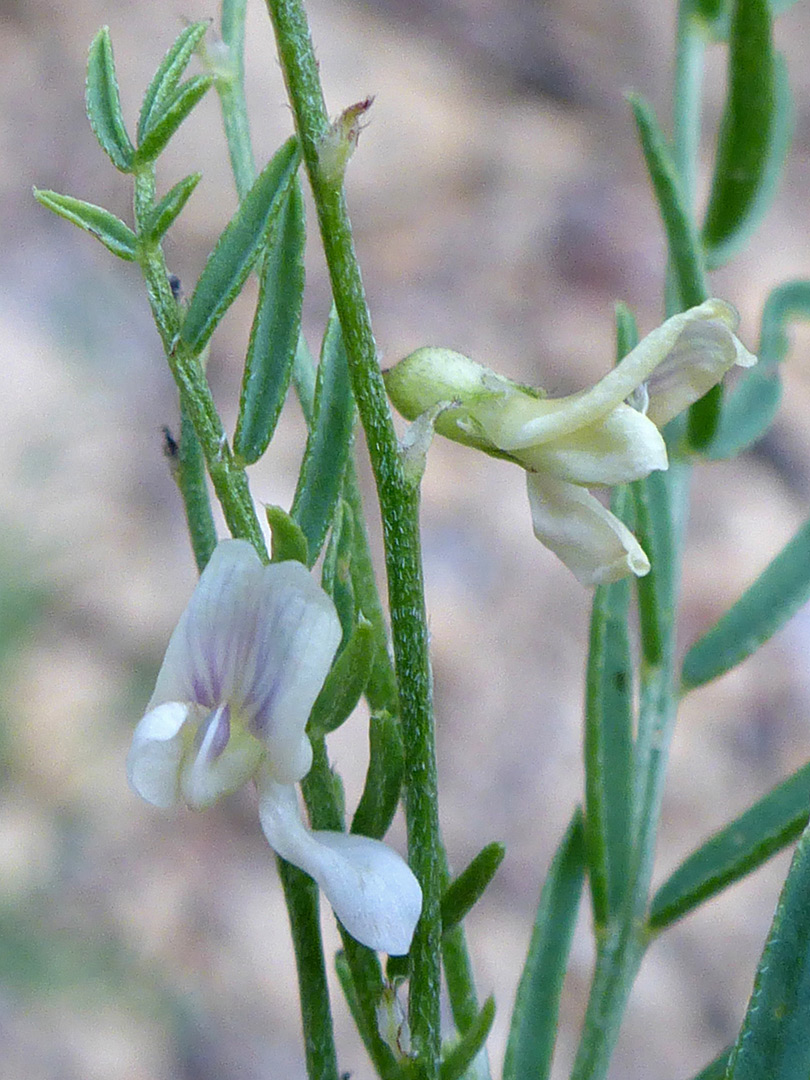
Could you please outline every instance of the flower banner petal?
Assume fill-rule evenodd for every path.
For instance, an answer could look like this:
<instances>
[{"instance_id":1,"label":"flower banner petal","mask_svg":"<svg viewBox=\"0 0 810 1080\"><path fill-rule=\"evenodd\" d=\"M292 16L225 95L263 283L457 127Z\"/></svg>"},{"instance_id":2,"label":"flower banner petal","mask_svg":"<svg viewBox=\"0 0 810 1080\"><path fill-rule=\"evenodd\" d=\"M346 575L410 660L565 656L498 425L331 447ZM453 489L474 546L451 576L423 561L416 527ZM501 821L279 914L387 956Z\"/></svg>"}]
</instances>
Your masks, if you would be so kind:
<instances>
[{"instance_id":1,"label":"flower banner petal","mask_svg":"<svg viewBox=\"0 0 810 1080\"><path fill-rule=\"evenodd\" d=\"M631 573L642 577L650 571L649 560L633 535L626 526L585 489L540 473L527 473L527 487L535 536L547 547L555 553L585 586L611 583Z\"/></svg>"},{"instance_id":2,"label":"flower banner petal","mask_svg":"<svg viewBox=\"0 0 810 1080\"><path fill-rule=\"evenodd\" d=\"M402 956L408 952L421 910L421 890L411 870L399 855L382 842L351 834L324 831L310 832L303 824L294 787L276 783L265 775L259 782L261 824L270 845L283 858L308 873L317 881L333 908L336 915L351 936L368 948Z\"/></svg>"},{"instance_id":3,"label":"flower banner petal","mask_svg":"<svg viewBox=\"0 0 810 1080\"><path fill-rule=\"evenodd\" d=\"M247 727L267 748L269 766L278 782L291 783L301 779L311 766L311 749L305 731L309 714L328 673L342 637L342 628L332 601L302 564L292 561L269 565L263 569L257 601L257 622L250 648L243 657L240 684L234 698L235 704L243 713Z\"/></svg>"},{"instance_id":4,"label":"flower banner petal","mask_svg":"<svg viewBox=\"0 0 810 1080\"><path fill-rule=\"evenodd\" d=\"M186 701L212 709L233 698L235 688L241 681L245 655L250 652L256 632L258 600L261 590L262 564L251 544L241 540L225 540L217 545L170 640L149 706L150 709L167 701Z\"/></svg>"}]
</instances>

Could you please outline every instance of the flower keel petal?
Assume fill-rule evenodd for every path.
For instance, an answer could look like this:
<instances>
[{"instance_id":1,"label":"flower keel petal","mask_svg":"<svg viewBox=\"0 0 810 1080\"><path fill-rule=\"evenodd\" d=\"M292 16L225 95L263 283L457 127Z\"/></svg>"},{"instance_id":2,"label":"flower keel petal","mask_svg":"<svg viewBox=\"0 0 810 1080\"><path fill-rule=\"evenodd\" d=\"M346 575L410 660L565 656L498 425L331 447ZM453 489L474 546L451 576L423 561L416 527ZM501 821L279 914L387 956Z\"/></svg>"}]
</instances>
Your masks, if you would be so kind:
<instances>
[{"instance_id":1,"label":"flower keel petal","mask_svg":"<svg viewBox=\"0 0 810 1080\"><path fill-rule=\"evenodd\" d=\"M546 546L555 553L584 585L596 585L614 582L631 573L642 577L650 571L649 560L631 532L591 494L582 487L558 480L545 474L527 473L527 487L535 536Z\"/></svg>"},{"instance_id":2,"label":"flower keel petal","mask_svg":"<svg viewBox=\"0 0 810 1080\"><path fill-rule=\"evenodd\" d=\"M261 824L270 845L280 856L311 875L322 889L338 918L352 937L367 947L394 955L405 955L409 949L422 904L421 890L411 870L399 855L382 842L350 834L320 831L310 832L303 824L294 787L277 783L265 776L259 782Z\"/></svg>"}]
</instances>

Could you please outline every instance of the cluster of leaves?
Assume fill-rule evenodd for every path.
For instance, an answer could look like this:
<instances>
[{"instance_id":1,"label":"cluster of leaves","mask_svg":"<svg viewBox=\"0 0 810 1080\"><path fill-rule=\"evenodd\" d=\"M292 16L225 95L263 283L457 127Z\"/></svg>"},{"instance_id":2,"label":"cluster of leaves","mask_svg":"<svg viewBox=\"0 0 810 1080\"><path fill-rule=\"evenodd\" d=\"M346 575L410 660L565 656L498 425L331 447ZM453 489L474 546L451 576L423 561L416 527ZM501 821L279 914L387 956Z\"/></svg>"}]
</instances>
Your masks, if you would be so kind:
<instances>
[{"instance_id":1,"label":"cluster of leaves","mask_svg":"<svg viewBox=\"0 0 810 1080\"><path fill-rule=\"evenodd\" d=\"M155 162L182 123L219 76L205 73L181 81L194 53L201 48L209 23L200 21L185 28L166 55L144 96L133 144L123 119L109 30L103 28L92 43L88 59L86 100L88 115L99 144L119 171L133 176L136 188L134 229L104 208L54 191L34 190L38 202L96 237L115 256L142 266L156 322L170 359L181 351L204 386L203 359L213 332L254 269L259 275L259 294L248 345L233 444L233 461L239 470L258 461L269 446L292 381L309 431L292 507L266 506L274 562L293 558L312 568L322 555L321 583L336 604L344 636L335 664L313 708L308 727L314 750L314 766L302 785L313 828L345 829L342 786L328 764L324 738L347 720L364 694L370 708L370 757L365 786L349 829L354 832L381 839L389 828L401 796L404 764L397 695L381 607L375 586L352 458L355 409L340 323L334 311L330 314L316 366L301 333L306 226L298 169L301 155L295 136L284 143L254 180L217 242L187 302L165 287L168 279L160 245L200 182L201 173L191 173L155 202ZM338 974L362 1038L381 1077L398 1080L408 1075L408 1062L398 1059L380 1035L375 1011L383 992L383 976L377 956L344 935L344 948L337 958ZM200 571L215 544L206 484L194 432L185 415L180 446L171 440ZM497 871L505 850L500 844L491 844L448 886L442 908L444 932L449 939ZM484 1044L495 1016L491 999L466 1019L463 1037L449 1048L441 1070L442 1080L460 1079ZM408 959L391 960L391 979L408 975Z\"/></svg>"},{"instance_id":2,"label":"cluster of leaves","mask_svg":"<svg viewBox=\"0 0 810 1080\"><path fill-rule=\"evenodd\" d=\"M586 813L577 812L559 847L545 884L513 1021L504 1076L508 1080L549 1076L560 994L578 902L585 877L589 880L598 940L606 943L625 917L638 864L643 797L651 766L645 743L645 713L662 718L652 698L665 682L674 609L673 521L664 520L666 481L656 475L616 496L614 511L635 527L644 546L655 553L652 574L638 583L642 657L637 671L627 630L630 590L627 581L597 588L593 608L586 705ZM696 226L671 147L648 104L636 94L629 98L666 234L675 302L684 309L707 298L706 272L724 264L747 241L771 202L790 141L793 113L784 60L773 48L773 17L787 5L758 0L695 0L688 8L694 32L728 43L728 93L715 156L714 177L702 227ZM807 898L810 875L810 765L806 765L695 850L650 898L642 898L642 948L657 935L800 837L756 977L753 992L738 1039L695 1080L799 1080L810 1073L810 909ZM732 458L760 439L773 422L781 396L780 366L788 351L787 327L793 318L810 319L810 280L780 284L768 297L762 315L757 366L746 372L724 402L719 393L695 406L687 431L675 424L667 433L673 455L700 452L708 459ZM721 620L686 652L680 675L681 694L693 691L734 668L767 641L810 597L810 521L806 522ZM626 307L617 309L619 357L634 345L635 326ZM634 704L636 679L641 686L638 716Z\"/></svg>"}]
</instances>

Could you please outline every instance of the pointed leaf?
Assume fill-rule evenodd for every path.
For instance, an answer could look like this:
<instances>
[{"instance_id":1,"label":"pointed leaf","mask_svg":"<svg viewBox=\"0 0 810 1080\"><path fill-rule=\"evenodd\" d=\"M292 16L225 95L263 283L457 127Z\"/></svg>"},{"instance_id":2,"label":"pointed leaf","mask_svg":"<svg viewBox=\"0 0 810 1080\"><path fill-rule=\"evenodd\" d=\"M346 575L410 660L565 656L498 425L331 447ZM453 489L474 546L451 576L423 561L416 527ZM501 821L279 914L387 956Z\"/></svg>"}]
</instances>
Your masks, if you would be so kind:
<instances>
[{"instance_id":1,"label":"pointed leaf","mask_svg":"<svg viewBox=\"0 0 810 1080\"><path fill-rule=\"evenodd\" d=\"M754 226L751 218L773 166L768 166L774 155L776 96L771 18L768 0L736 0L732 13L729 43L729 84L724 114L718 139L713 183L703 230L703 242L710 255L712 266L720 265L735 247L738 234ZM776 142L782 142L781 152L784 148L784 125Z\"/></svg>"},{"instance_id":2,"label":"pointed leaf","mask_svg":"<svg viewBox=\"0 0 810 1080\"><path fill-rule=\"evenodd\" d=\"M317 378L313 421L293 502L291 513L308 538L310 566L317 559L332 521L342 485L344 471L352 442L354 426L354 406L347 359L339 320L333 309L324 338Z\"/></svg>"},{"instance_id":3,"label":"pointed leaf","mask_svg":"<svg viewBox=\"0 0 810 1080\"><path fill-rule=\"evenodd\" d=\"M109 28L103 27L92 42L88 56L86 87L86 107L91 126L99 143L117 169L126 173L132 171L134 149L127 133L122 114Z\"/></svg>"},{"instance_id":4,"label":"pointed leaf","mask_svg":"<svg viewBox=\"0 0 810 1080\"><path fill-rule=\"evenodd\" d=\"M263 262L260 292L249 344L242 386L239 415L234 438L234 450L248 465L258 460L266 450L274 431L287 393L299 339L304 285L304 260L305 226L303 195L297 177L292 183L280 207L277 220Z\"/></svg>"},{"instance_id":5,"label":"pointed leaf","mask_svg":"<svg viewBox=\"0 0 810 1080\"><path fill-rule=\"evenodd\" d=\"M634 114L642 149L667 237L669 255L676 280L683 309L701 304L709 295L700 245L690 212L680 190L680 180L667 143L651 107L639 94L629 94L628 99Z\"/></svg>"},{"instance_id":6,"label":"pointed leaf","mask_svg":"<svg viewBox=\"0 0 810 1080\"><path fill-rule=\"evenodd\" d=\"M649 921L651 929L659 931L738 880L750 873L794 840L806 826L810 815L810 764L800 769L710 839L683 862L657 892L651 906Z\"/></svg>"},{"instance_id":7,"label":"pointed leaf","mask_svg":"<svg viewBox=\"0 0 810 1080\"><path fill-rule=\"evenodd\" d=\"M810 900L810 830L806 830L800 840L779 900L769 936L755 978L753 991L738 1039L732 1052L726 1076L728 1080L803 1080L810 1075Z\"/></svg>"},{"instance_id":8,"label":"pointed leaf","mask_svg":"<svg viewBox=\"0 0 810 1080\"><path fill-rule=\"evenodd\" d=\"M201 178L202 173L193 173L186 177L175 185L153 208L144 221L141 231L142 238L147 243L160 241L182 211Z\"/></svg>"},{"instance_id":9,"label":"pointed leaf","mask_svg":"<svg viewBox=\"0 0 810 1080\"><path fill-rule=\"evenodd\" d=\"M494 842L487 845L453 881L445 891L441 903L442 932L446 933L461 922L481 897L503 861L506 851L505 844Z\"/></svg>"},{"instance_id":10,"label":"pointed leaf","mask_svg":"<svg viewBox=\"0 0 810 1080\"><path fill-rule=\"evenodd\" d=\"M332 598L338 613L343 631L341 650L349 640L353 632L355 623L355 602L352 569L354 529L354 515L348 503L340 496L335 513L330 537L323 563L321 585ZM376 661L376 646L373 650Z\"/></svg>"},{"instance_id":11,"label":"pointed leaf","mask_svg":"<svg viewBox=\"0 0 810 1080\"><path fill-rule=\"evenodd\" d=\"M51 191L33 188L33 194L39 203L93 235L99 240L115 255L127 261L134 261L137 256L137 238L134 232L121 220L106 210L78 199Z\"/></svg>"},{"instance_id":12,"label":"pointed leaf","mask_svg":"<svg viewBox=\"0 0 810 1080\"><path fill-rule=\"evenodd\" d=\"M404 753L400 725L398 719L385 712L371 715L369 727L370 758L363 792L352 822L351 832L380 840L387 832L396 811L400 795L404 770Z\"/></svg>"},{"instance_id":13,"label":"pointed leaf","mask_svg":"<svg viewBox=\"0 0 810 1080\"><path fill-rule=\"evenodd\" d=\"M730 670L753 653L791 618L810 596L810 521L807 521L751 586L714 627L689 649L684 660L682 675L685 690L702 685Z\"/></svg>"},{"instance_id":14,"label":"pointed leaf","mask_svg":"<svg viewBox=\"0 0 810 1080\"><path fill-rule=\"evenodd\" d=\"M545 1080L549 1078L558 1022L559 1002L581 894L585 867L585 855L582 813L577 809L556 853L542 890L528 955L520 981L510 1027L502 1080Z\"/></svg>"},{"instance_id":15,"label":"pointed leaf","mask_svg":"<svg viewBox=\"0 0 810 1080\"><path fill-rule=\"evenodd\" d=\"M272 562L279 562L293 560L306 564L308 551L306 538L297 524L283 508L275 505L267 505L264 510L271 530L272 550Z\"/></svg>"},{"instance_id":16,"label":"pointed leaf","mask_svg":"<svg viewBox=\"0 0 810 1080\"><path fill-rule=\"evenodd\" d=\"M725 404L717 434L710 448L709 456L714 459L732 457L757 441L768 429L774 418L781 399L780 365L787 355L790 343L786 331L787 323L795 318L810 319L810 281L789 281L775 288L768 297L763 310L758 351L759 361L754 367L747 369Z\"/></svg>"},{"instance_id":17,"label":"pointed leaf","mask_svg":"<svg viewBox=\"0 0 810 1080\"><path fill-rule=\"evenodd\" d=\"M475 1021L448 1053L441 1063L439 1074L440 1080L460 1080L486 1042L495 1017L495 1005L494 998L490 996L484 1004Z\"/></svg>"},{"instance_id":18,"label":"pointed leaf","mask_svg":"<svg viewBox=\"0 0 810 1080\"><path fill-rule=\"evenodd\" d=\"M587 678L584 741L586 781L585 835L595 921L598 927L604 927L621 905L629 872L632 819L633 702L633 672L628 629L630 582L626 579L612 585L600 586L595 590L592 610Z\"/></svg>"},{"instance_id":19,"label":"pointed leaf","mask_svg":"<svg viewBox=\"0 0 810 1080\"><path fill-rule=\"evenodd\" d=\"M180 338L196 353L200 353L227 309L239 293L266 240L300 160L297 139L293 136L277 152L256 180L219 239L197 283L181 328Z\"/></svg>"},{"instance_id":20,"label":"pointed leaf","mask_svg":"<svg viewBox=\"0 0 810 1080\"><path fill-rule=\"evenodd\" d=\"M356 707L364 691L372 665L374 650L374 634L372 624L361 616L348 642L336 660L314 704L308 723L308 731L312 737L324 736L335 730L347 720Z\"/></svg>"},{"instance_id":21,"label":"pointed leaf","mask_svg":"<svg viewBox=\"0 0 810 1080\"><path fill-rule=\"evenodd\" d=\"M192 77L180 86L163 104L159 113L153 115L153 119L135 154L135 162L139 165L155 161L163 151L171 138L186 118L213 84L214 78L210 73Z\"/></svg>"},{"instance_id":22,"label":"pointed leaf","mask_svg":"<svg viewBox=\"0 0 810 1080\"><path fill-rule=\"evenodd\" d=\"M210 19L190 24L182 31L164 57L144 96L137 127L138 143L142 144L157 118L163 112L166 102L173 97L191 57L204 36L210 24Z\"/></svg>"}]
</instances>

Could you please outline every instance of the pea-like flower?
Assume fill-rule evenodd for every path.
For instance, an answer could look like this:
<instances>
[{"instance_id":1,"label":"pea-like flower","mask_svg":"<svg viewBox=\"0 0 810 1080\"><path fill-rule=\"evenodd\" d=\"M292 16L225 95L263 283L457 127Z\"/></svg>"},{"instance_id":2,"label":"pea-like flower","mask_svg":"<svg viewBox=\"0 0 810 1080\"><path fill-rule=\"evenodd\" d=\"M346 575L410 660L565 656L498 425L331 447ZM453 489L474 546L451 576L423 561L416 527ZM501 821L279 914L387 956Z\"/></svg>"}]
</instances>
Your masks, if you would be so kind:
<instances>
[{"instance_id":1,"label":"pea-like flower","mask_svg":"<svg viewBox=\"0 0 810 1080\"><path fill-rule=\"evenodd\" d=\"M396 955L407 953L421 909L421 889L402 857L380 841L344 833L308 830L302 821L295 784L308 773L313 753L305 730L309 714L331 666L342 635L333 602L299 562L263 565L250 543L229 539L218 544L171 638L146 713L136 728L127 764L129 783L140 796L157 807L168 808L184 802L193 809L203 809L252 778L258 786L260 823L271 846L280 856L307 872L318 882L347 931L364 945Z\"/></svg>"},{"instance_id":2,"label":"pea-like flower","mask_svg":"<svg viewBox=\"0 0 810 1080\"><path fill-rule=\"evenodd\" d=\"M650 570L649 560L631 532L587 488L626 484L668 467L666 446L659 429L711 389L734 364L747 368L757 361L734 335L739 320L733 307L714 298L670 319L651 333L593 388L557 399L548 399L541 390L518 384L451 350L428 347L417 350L385 373L386 388L396 408L410 421L443 404L435 419L435 430L444 436L521 465L527 472L527 486L535 536L561 559L584 585L613 582L630 573L641 576Z\"/></svg>"}]
</instances>

